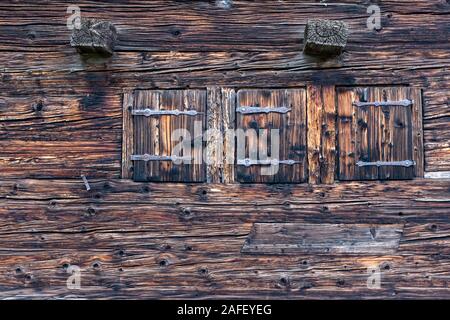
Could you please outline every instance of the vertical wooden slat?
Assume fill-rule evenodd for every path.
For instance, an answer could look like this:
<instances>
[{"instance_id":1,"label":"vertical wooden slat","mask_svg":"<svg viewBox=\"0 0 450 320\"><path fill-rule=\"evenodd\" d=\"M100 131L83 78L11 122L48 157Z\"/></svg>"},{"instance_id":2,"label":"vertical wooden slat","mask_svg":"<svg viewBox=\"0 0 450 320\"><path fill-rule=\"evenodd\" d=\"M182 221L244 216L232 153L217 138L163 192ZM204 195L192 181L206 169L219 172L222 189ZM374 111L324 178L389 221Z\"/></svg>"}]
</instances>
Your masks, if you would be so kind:
<instances>
[{"instance_id":1,"label":"vertical wooden slat","mask_svg":"<svg viewBox=\"0 0 450 320\"><path fill-rule=\"evenodd\" d=\"M418 88L409 88L409 97L413 100L412 125L413 154L413 158L416 163L415 170L415 176L420 177L424 177L424 154L423 131L423 123L422 125L423 118L422 91Z\"/></svg>"},{"instance_id":2,"label":"vertical wooden slat","mask_svg":"<svg viewBox=\"0 0 450 320\"><path fill-rule=\"evenodd\" d=\"M394 147L393 133L391 129L392 109L391 107L382 107L381 110L380 127L381 125L381 148L380 161L390 161L393 159L392 155L393 145ZM384 166L378 169L378 175L379 179L390 179L394 174L395 167ZM383 98L382 91L378 90L376 98L381 100Z\"/></svg>"},{"instance_id":3,"label":"vertical wooden slat","mask_svg":"<svg viewBox=\"0 0 450 320\"><path fill-rule=\"evenodd\" d=\"M223 162L223 150L221 150L223 145L222 140L222 93L220 87L211 87L207 89L207 123L206 128L208 132L208 140L206 146L207 173L206 174L208 183L217 183L221 182Z\"/></svg>"},{"instance_id":4,"label":"vertical wooden slat","mask_svg":"<svg viewBox=\"0 0 450 320\"><path fill-rule=\"evenodd\" d=\"M224 88L221 90L222 96L222 120L224 136L223 135L224 159L225 163L223 164L222 183L230 183L234 182L235 170L235 140L234 136L235 122L236 94L235 90L231 88Z\"/></svg>"},{"instance_id":5,"label":"vertical wooden slat","mask_svg":"<svg viewBox=\"0 0 450 320\"><path fill-rule=\"evenodd\" d=\"M420 90L403 87L374 87L370 88L338 88L338 101L339 127L338 141L340 158L339 163L339 180L410 179L416 175L423 175L423 151L421 114L419 110L421 106L421 94ZM356 107L351 120L353 124L355 140L346 130L346 126L349 119L342 120L345 113L349 116L350 104L354 101L360 101L367 100L367 102L398 101L406 99L414 100L413 107L395 106L374 106ZM386 166L379 167L374 166L356 167L356 161L373 162L379 161L388 162L400 161L411 160L416 161L416 167ZM354 161L347 155L352 154L351 147L354 141ZM419 102L417 106L415 100Z\"/></svg>"},{"instance_id":6,"label":"vertical wooden slat","mask_svg":"<svg viewBox=\"0 0 450 320\"><path fill-rule=\"evenodd\" d=\"M363 131L363 142L357 152L355 159L368 162L374 162L380 160L381 145L380 112L381 108L372 106L369 107L357 108L357 113L362 117L357 119L357 129ZM374 166L367 166L358 168L360 180L374 180L378 179L378 167ZM374 94L373 88L363 88L368 92L367 97L367 101L385 101L385 98L383 98L375 92ZM360 120L362 120L362 125L360 125ZM361 92L360 88L357 92ZM355 97L356 100L359 97Z\"/></svg>"},{"instance_id":7,"label":"vertical wooden slat","mask_svg":"<svg viewBox=\"0 0 450 320\"><path fill-rule=\"evenodd\" d=\"M128 92L123 94L123 108L122 106L123 114L123 126L122 157L122 173L121 175L122 179L131 179L133 175L132 170L132 166L131 155L133 151L134 141L134 124L132 116L131 111L133 107L133 103L134 97L132 92Z\"/></svg>"},{"instance_id":8,"label":"vertical wooden slat","mask_svg":"<svg viewBox=\"0 0 450 320\"><path fill-rule=\"evenodd\" d=\"M307 127L309 183L314 184L322 183L327 184L333 183L334 179L336 162L335 156L336 152L336 101L335 86L308 85L307 90L307 115L308 123Z\"/></svg>"},{"instance_id":9,"label":"vertical wooden slat","mask_svg":"<svg viewBox=\"0 0 450 320\"><path fill-rule=\"evenodd\" d=\"M159 136L158 131L153 129L157 126L158 118L150 117L150 118L142 116L131 116L134 124L134 141L133 154L155 154L155 142L158 146ZM159 108L159 92L151 90L140 90L135 91L133 109L142 109L149 108L155 110ZM146 163L142 161L135 161L133 165L133 176L135 181L147 181L149 177L159 177L158 172L158 163L152 162Z\"/></svg>"},{"instance_id":10,"label":"vertical wooden slat","mask_svg":"<svg viewBox=\"0 0 450 320\"><path fill-rule=\"evenodd\" d=\"M246 157L250 157L250 150L255 153L254 160L259 159L258 150L258 146L265 147L265 145L262 141L263 136L258 137L260 130L268 130L267 134L269 138L267 145L268 152L267 157L272 158L270 151L272 147L270 139L271 129L279 129L279 153L278 158L281 160L294 160L300 162L293 165L279 165L278 172L273 175L261 175L261 166L257 165L249 167L237 166L236 173L236 179L241 182L248 183L297 183L305 181L306 163L306 157L305 153L306 139L305 131L306 119L306 93L304 89L248 89L238 91L237 96L237 107L242 106L256 106L264 108L284 107L290 107L293 109L286 114L273 113L265 114L236 114L236 129L241 129L248 132L253 129L255 134L248 134L246 140Z\"/></svg>"},{"instance_id":11,"label":"vertical wooden slat","mask_svg":"<svg viewBox=\"0 0 450 320\"><path fill-rule=\"evenodd\" d=\"M355 140L353 126L353 122L354 122L352 101L353 97L351 88L337 88L338 135L339 157L338 175L340 180L352 180L355 175Z\"/></svg>"},{"instance_id":12,"label":"vertical wooden slat","mask_svg":"<svg viewBox=\"0 0 450 320\"><path fill-rule=\"evenodd\" d=\"M258 140L256 135L261 127L264 116L253 114L243 115L237 112L236 117L236 129L241 129L246 133L245 142L245 153L244 157L257 158L257 154L256 154L258 146ZM250 90L239 90L237 93L237 107L244 106L261 106L268 107L270 106L267 101L263 104L262 97L265 95L271 97L270 91ZM252 182L261 181L260 169L256 166L253 166L248 168L238 165L236 171L236 180L243 182ZM237 147L239 148L241 140L237 139ZM237 152L237 161L240 160L240 156Z\"/></svg>"},{"instance_id":13,"label":"vertical wooden slat","mask_svg":"<svg viewBox=\"0 0 450 320\"><path fill-rule=\"evenodd\" d=\"M207 87L207 120L206 128L208 132L208 141L206 145L206 156L208 159L206 174L208 183L229 183L234 182L234 163L235 153L234 124L236 100L235 90L230 88Z\"/></svg>"},{"instance_id":14,"label":"vertical wooden slat","mask_svg":"<svg viewBox=\"0 0 450 320\"><path fill-rule=\"evenodd\" d=\"M307 93L305 89L292 89L287 91L289 98L286 103L290 105L293 109L296 108L295 112L292 113L288 116L292 119L285 128L289 132L286 132L287 139L290 143L289 151L286 159L292 159L301 162L293 167L285 167L285 170L291 170L292 174L292 182L298 181L299 182L305 182L307 179L307 173L308 169L307 164Z\"/></svg>"},{"instance_id":15,"label":"vertical wooden slat","mask_svg":"<svg viewBox=\"0 0 450 320\"><path fill-rule=\"evenodd\" d=\"M144 131L146 130L148 118L132 116L134 124L134 145L132 154L143 154L147 151L145 145L145 138ZM146 172L146 163L139 161L133 161L133 179L136 181L146 181L147 177ZM138 109L142 109L147 107L151 108L153 106L148 106L146 102L147 99L145 98L146 92L144 91L135 91L134 101L133 106L133 110Z\"/></svg>"},{"instance_id":16,"label":"vertical wooden slat","mask_svg":"<svg viewBox=\"0 0 450 320\"><path fill-rule=\"evenodd\" d=\"M334 86L322 86L323 110L324 114L323 118L322 135L322 142L321 151L323 160L321 166L321 184L330 184L334 182L336 163L336 91Z\"/></svg>"},{"instance_id":17,"label":"vertical wooden slat","mask_svg":"<svg viewBox=\"0 0 450 320\"><path fill-rule=\"evenodd\" d=\"M307 138L308 156L309 178L309 183L314 184L320 184L320 167L321 155L320 153L321 145L323 114L323 107L322 90L321 86L309 85L307 88Z\"/></svg>"},{"instance_id":18,"label":"vertical wooden slat","mask_svg":"<svg viewBox=\"0 0 450 320\"><path fill-rule=\"evenodd\" d=\"M160 121L160 151L162 156L170 156L172 151L171 134L174 124L181 119L180 117L174 116L164 115L159 117ZM171 110L183 108L182 101L183 103L182 90L164 90L161 95L160 106L160 110ZM170 161L158 161L160 173L160 180L162 181L179 180L179 167L174 167ZM151 181L157 177L149 177Z\"/></svg>"}]
</instances>

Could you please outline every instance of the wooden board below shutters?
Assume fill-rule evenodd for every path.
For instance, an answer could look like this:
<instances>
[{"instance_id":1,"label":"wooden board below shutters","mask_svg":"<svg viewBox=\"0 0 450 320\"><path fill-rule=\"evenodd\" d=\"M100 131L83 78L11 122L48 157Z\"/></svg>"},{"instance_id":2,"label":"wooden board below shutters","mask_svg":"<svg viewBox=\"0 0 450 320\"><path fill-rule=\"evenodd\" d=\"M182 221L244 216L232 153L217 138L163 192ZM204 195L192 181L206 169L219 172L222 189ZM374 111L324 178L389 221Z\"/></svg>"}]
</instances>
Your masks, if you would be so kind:
<instances>
[{"instance_id":1,"label":"wooden board below shutters","mask_svg":"<svg viewBox=\"0 0 450 320\"><path fill-rule=\"evenodd\" d=\"M411 179L415 176L423 176L423 161L422 127L421 98L420 90L406 87L371 87L367 88L337 88L338 115L339 180ZM353 102L392 102L407 100L413 101L412 106L401 106L397 105L383 106L369 106L361 107L355 106ZM392 162L410 160L415 162L414 166L407 167L390 165L376 166L356 166L357 162L371 163L379 161Z\"/></svg>"},{"instance_id":2,"label":"wooden board below shutters","mask_svg":"<svg viewBox=\"0 0 450 320\"><path fill-rule=\"evenodd\" d=\"M236 180L245 183L295 183L304 182L306 177L306 89L246 89L237 91L237 107L246 107L251 106L265 108L290 107L291 111L284 114L276 113L268 113L248 114L236 113L236 128L248 133L250 128L255 130L256 136L248 134L245 140L245 157L251 157L250 150L256 155L260 150L268 150L268 158L272 157L270 151L272 146L270 141L271 129L279 129L279 160L293 160L299 162L292 165L280 165L277 173L270 175L261 175L262 165L254 165L249 167L238 165L236 171ZM268 138L260 134L265 128ZM259 154L255 158L262 159Z\"/></svg>"},{"instance_id":3,"label":"wooden board below shutters","mask_svg":"<svg viewBox=\"0 0 450 320\"><path fill-rule=\"evenodd\" d=\"M164 156L173 156L174 148L180 143L181 138L173 136L176 129L186 129L190 136L191 152L192 159L199 159L189 164L176 164L170 161L134 161L134 181L188 182L204 182L206 178L205 167L202 157L202 151L204 144L202 140L202 135L205 128L206 96L206 90L147 90L135 92L135 98L134 109L143 109L148 108L158 110L195 110L202 113L196 116L182 115L165 115L154 117L134 116L134 154L146 154ZM180 156L186 156L189 154L176 154ZM197 143L193 142L197 138Z\"/></svg>"}]
</instances>

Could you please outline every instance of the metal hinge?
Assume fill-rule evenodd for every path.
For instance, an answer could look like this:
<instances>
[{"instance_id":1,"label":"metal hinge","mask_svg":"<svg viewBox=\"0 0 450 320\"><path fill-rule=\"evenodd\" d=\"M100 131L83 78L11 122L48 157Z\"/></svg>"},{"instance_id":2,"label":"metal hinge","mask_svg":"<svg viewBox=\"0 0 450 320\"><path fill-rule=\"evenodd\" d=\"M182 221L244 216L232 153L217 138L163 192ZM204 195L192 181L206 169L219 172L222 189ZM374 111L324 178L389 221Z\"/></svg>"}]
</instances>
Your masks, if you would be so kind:
<instances>
[{"instance_id":1,"label":"metal hinge","mask_svg":"<svg viewBox=\"0 0 450 320\"><path fill-rule=\"evenodd\" d=\"M173 110L157 110L146 108L148 109L144 109L132 110L132 115L144 116L148 117L153 116L170 115L177 116L182 115L195 116L203 113L199 112L195 111L197 110L189 110L181 111L177 109Z\"/></svg>"},{"instance_id":2,"label":"metal hinge","mask_svg":"<svg viewBox=\"0 0 450 320\"><path fill-rule=\"evenodd\" d=\"M405 99L406 100L395 101L375 102L361 102L355 101L354 100L353 105L357 107L366 107L370 106L381 107L387 106L387 107L391 106L395 106L408 107L412 105L414 101Z\"/></svg>"},{"instance_id":3,"label":"metal hinge","mask_svg":"<svg viewBox=\"0 0 450 320\"><path fill-rule=\"evenodd\" d=\"M173 161L171 162L180 161L188 161L192 160L190 156L179 157L175 155L169 156L162 156L146 154L142 154L144 155L131 155L131 160L138 161L146 161L144 162L153 161Z\"/></svg>"},{"instance_id":4,"label":"metal hinge","mask_svg":"<svg viewBox=\"0 0 450 320\"><path fill-rule=\"evenodd\" d=\"M238 165L242 165L248 167L254 165L271 165L276 166L282 164L289 165L293 165L301 162L297 161L291 160L265 159L267 160L255 160L247 158L245 159L238 159L237 162Z\"/></svg>"},{"instance_id":5,"label":"metal hinge","mask_svg":"<svg viewBox=\"0 0 450 320\"><path fill-rule=\"evenodd\" d=\"M238 112L242 114L248 114L267 113L265 114L272 113L279 113L284 114L292 110L290 109L292 108L284 107L273 107L275 108L261 107L245 106L243 107L238 107L236 108L236 112Z\"/></svg>"},{"instance_id":6,"label":"metal hinge","mask_svg":"<svg viewBox=\"0 0 450 320\"><path fill-rule=\"evenodd\" d=\"M359 167L372 166L382 167L380 166L393 166L410 167L415 165L416 164L415 161L409 160L405 160L403 161L396 161L386 162L384 161L368 162L359 161L355 164Z\"/></svg>"}]
</instances>

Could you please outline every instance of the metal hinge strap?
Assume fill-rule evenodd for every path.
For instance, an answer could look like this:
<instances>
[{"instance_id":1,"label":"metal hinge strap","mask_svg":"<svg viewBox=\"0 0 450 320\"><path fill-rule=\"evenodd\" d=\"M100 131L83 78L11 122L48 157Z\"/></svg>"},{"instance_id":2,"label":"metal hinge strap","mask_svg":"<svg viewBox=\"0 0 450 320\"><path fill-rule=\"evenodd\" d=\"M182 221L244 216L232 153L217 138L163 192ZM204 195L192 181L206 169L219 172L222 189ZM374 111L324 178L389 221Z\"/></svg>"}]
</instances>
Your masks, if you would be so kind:
<instances>
[{"instance_id":1,"label":"metal hinge strap","mask_svg":"<svg viewBox=\"0 0 450 320\"><path fill-rule=\"evenodd\" d=\"M372 166L382 167L380 166L393 166L410 167L415 165L416 164L415 161L409 160L405 160L403 161L396 161L386 162L384 161L368 162L359 161L355 164L359 167Z\"/></svg>"},{"instance_id":2,"label":"metal hinge strap","mask_svg":"<svg viewBox=\"0 0 450 320\"><path fill-rule=\"evenodd\" d=\"M406 100L394 101L374 102L361 102L355 101L354 100L353 105L357 107L366 107L370 106L381 107L400 106L404 107L408 107L412 105L414 101L405 99Z\"/></svg>"},{"instance_id":3,"label":"metal hinge strap","mask_svg":"<svg viewBox=\"0 0 450 320\"><path fill-rule=\"evenodd\" d=\"M267 113L265 114L272 113L279 113L284 114L292 110L290 109L292 108L284 107L273 107L275 108L261 107L246 106L242 107L238 107L236 108L236 112L243 114L248 114Z\"/></svg>"},{"instance_id":4,"label":"metal hinge strap","mask_svg":"<svg viewBox=\"0 0 450 320\"><path fill-rule=\"evenodd\" d=\"M192 157L188 156L180 157L175 155L169 156L162 156L154 155L145 154L141 155L131 155L131 160L138 161L146 161L144 162L153 161L173 161L171 162L180 161L190 161Z\"/></svg>"},{"instance_id":5,"label":"metal hinge strap","mask_svg":"<svg viewBox=\"0 0 450 320\"><path fill-rule=\"evenodd\" d=\"M148 117L155 116L169 115L176 116L182 115L195 116L203 113L193 110L187 110L181 111L177 109L173 110L156 110L147 108L145 109L141 109L133 110L131 111L132 115L144 116Z\"/></svg>"},{"instance_id":6,"label":"metal hinge strap","mask_svg":"<svg viewBox=\"0 0 450 320\"><path fill-rule=\"evenodd\" d=\"M245 158L247 159L238 159L237 162L238 165L242 165L248 167L254 165L272 165L276 166L281 164L288 165L293 165L301 162L297 161L291 160L265 159L267 160L256 160Z\"/></svg>"}]
</instances>

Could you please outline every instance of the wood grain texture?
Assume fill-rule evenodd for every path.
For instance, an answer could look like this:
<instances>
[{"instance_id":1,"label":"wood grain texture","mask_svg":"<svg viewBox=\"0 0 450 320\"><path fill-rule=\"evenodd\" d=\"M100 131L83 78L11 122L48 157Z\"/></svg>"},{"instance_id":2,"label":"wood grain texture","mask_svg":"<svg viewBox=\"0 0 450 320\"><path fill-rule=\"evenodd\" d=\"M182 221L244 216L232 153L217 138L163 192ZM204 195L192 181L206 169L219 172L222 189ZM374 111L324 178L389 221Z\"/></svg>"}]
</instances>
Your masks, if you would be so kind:
<instances>
[{"instance_id":1,"label":"wood grain texture","mask_svg":"<svg viewBox=\"0 0 450 320\"><path fill-rule=\"evenodd\" d=\"M450 180L444 180L450 170L449 41L450 3L442 0L423 1L389 0L380 2L382 29L378 32L366 29L368 1L343 0L324 3L308 1L236 1L228 8L217 6L215 1L77 1L84 16L112 21L118 28L118 40L113 57L102 60L81 57L69 44L70 32L66 26L67 1L24 1L0 1L0 298L60 298L139 299L161 298L350 299L435 299L450 298L449 205ZM424 169L429 177L440 178L389 182L354 182L325 185L226 185L138 183L119 179L121 172L123 121L123 95L138 90L223 88L224 123L234 126L235 88L297 88L309 86L406 86L423 89L423 121ZM354 256L346 254L244 255L239 252L255 223L288 223L304 224L400 224L404 226L397 253ZM305 24L310 17L347 21L351 30L346 52L338 58L325 60L306 56L301 52ZM73 264L82 268L82 291L71 291L66 288L67 270ZM381 267L383 286L378 290L367 289L368 267ZM224 182L233 182L233 166L224 167ZM91 187L87 192L80 174L86 175Z\"/></svg>"},{"instance_id":2,"label":"wood grain texture","mask_svg":"<svg viewBox=\"0 0 450 320\"><path fill-rule=\"evenodd\" d=\"M235 181L234 173L235 171L235 146L236 142L235 137L235 117L236 97L235 90L231 88L208 87L207 120L207 124L206 128L208 133L206 137L207 141L206 150L207 160L207 182L212 183L231 183Z\"/></svg>"},{"instance_id":3,"label":"wood grain texture","mask_svg":"<svg viewBox=\"0 0 450 320\"><path fill-rule=\"evenodd\" d=\"M81 180L0 180L1 207L0 298L55 298L74 297L119 299L142 298L257 298L263 296L277 299L326 298L449 298L448 281L450 263L449 238L449 200L450 181L422 180L386 182L357 182L315 186L305 185L224 185L136 183L128 180L90 180L91 191L87 192ZM368 225L399 224L404 226L397 252L357 255L342 253L319 253L291 255L248 255L239 253L254 223L287 223L312 224ZM78 265L82 270L82 290L68 290L65 285L69 265ZM368 267L380 267L382 274L381 290L367 289Z\"/></svg>"},{"instance_id":4,"label":"wood grain texture","mask_svg":"<svg viewBox=\"0 0 450 320\"><path fill-rule=\"evenodd\" d=\"M309 183L315 184L324 183L334 183L336 160L336 120L337 116L336 109L336 95L334 86L325 86L309 85L307 88L307 117L308 121L307 130L308 160Z\"/></svg>"},{"instance_id":5,"label":"wood grain texture","mask_svg":"<svg viewBox=\"0 0 450 320\"><path fill-rule=\"evenodd\" d=\"M207 89L207 112L206 129L208 132L206 147L206 151L207 171L206 175L208 183L220 183L222 179L221 174L223 163L223 141L222 118L222 99L221 88L217 87L213 87Z\"/></svg>"},{"instance_id":6,"label":"wood grain texture","mask_svg":"<svg viewBox=\"0 0 450 320\"><path fill-rule=\"evenodd\" d=\"M201 1L191 4L175 1L142 1L105 3L82 1L77 3L87 16L110 20L117 24L119 36L117 51L111 59L100 63L82 59L68 43L70 32L63 21L68 3L56 1L38 5L31 1L27 2L0 4L0 59L4 66L0 71L0 120L0 136L9 138L1 141L3 149L11 149L17 143L29 140L37 141L30 148L35 160L25 153L16 152L17 157L4 156L0 163L3 177L48 177L75 178L81 169L94 177L120 177L120 168L117 164L121 148L121 94L126 90L157 88L222 86L304 86L310 82L340 85L380 85L405 84L424 88L424 123L425 169L429 172L450 170L448 87L450 82L447 71L449 63L448 36L449 4L444 1L436 0L424 3L417 1L386 1L381 4L382 30L377 32L366 29L367 5L364 1L343 1L324 4L298 1L266 2L263 7L247 1L238 1L229 9L218 8L213 2ZM324 61L308 57L300 53L304 26L310 16L348 21L351 31L347 52L341 58ZM77 152L62 158L59 147L69 145ZM35 112L32 106L42 99L44 103L41 111ZM92 137L103 146L85 145ZM92 154L83 156L92 151L104 153L101 159ZM183 19L172 13L180 10L185 13ZM75 129L77 140L71 138ZM49 21L62 21L58 25ZM163 16L165 21L156 23ZM53 144L45 143L52 138Z\"/></svg>"},{"instance_id":7,"label":"wood grain texture","mask_svg":"<svg viewBox=\"0 0 450 320\"><path fill-rule=\"evenodd\" d=\"M308 157L308 173L309 183L316 184L320 184L320 172L321 150L321 140L322 136L321 133L323 114L323 104L321 87L313 86L307 86L307 135Z\"/></svg>"},{"instance_id":8,"label":"wood grain texture","mask_svg":"<svg viewBox=\"0 0 450 320\"><path fill-rule=\"evenodd\" d=\"M338 103L337 107L339 120L338 144L339 148L339 171L338 175L341 180L411 179L415 176L423 177L422 121L420 109L422 108L420 89L401 87L369 87L365 88L339 87L338 92ZM414 161L414 166L407 167L391 166L357 166L357 162L373 162L380 161L387 162L402 161L407 160ZM358 102L394 102L406 99L412 101L412 106L375 106L359 107L354 104Z\"/></svg>"},{"instance_id":9,"label":"wood grain texture","mask_svg":"<svg viewBox=\"0 0 450 320\"><path fill-rule=\"evenodd\" d=\"M229 88L222 88L222 124L223 128L222 129L224 133L223 140L223 148L224 152L223 156L224 160L222 176L222 183L231 183L235 181L235 140L234 136L235 128L235 118L236 98L236 94L235 89Z\"/></svg>"},{"instance_id":10,"label":"wood grain texture","mask_svg":"<svg viewBox=\"0 0 450 320\"><path fill-rule=\"evenodd\" d=\"M337 117L336 104L336 92L334 86L323 86L322 91L324 110L322 128L321 149L323 160L321 164L321 183L328 184L333 183L335 178L336 160L336 154L337 150L336 143L336 138L337 134L336 129L336 121Z\"/></svg>"},{"instance_id":11,"label":"wood grain texture","mask_svg":"<svg viewBox=\"0 0 450 320\"><path fill-rule=\"evenodd\" d=\"M243 183L298 183L306 181L307 167L306 142L306 89L242 89L237 92L237 107L277 108L284 107L291 109L286 113L278 113L274 112L250 114L236 113L236 129L242 131L241 138L237 135L237 145L236 160L248 158L254 160L263 160L272 159L297 161L292 165L267 166L255 165L248 167L239 164L236 169L236 181ZM242 152L239 154L239 146L242 146Z\"/></svg>"},{"instance_id":12,"label":"wood grain texture","mask_svg":"<svg viewBox=\"0 0 450 320\"><path fill-rule=\"evenodd\" d=\"M249 236L246 240L240 252L250 254L318 254L322 253L337 254L352 254L363 255L392 254L397 252L403 229L403 225L369 225L347 224L343 225L333 224L265 223L255 223Z\"/></svg>"}]
</instances>

